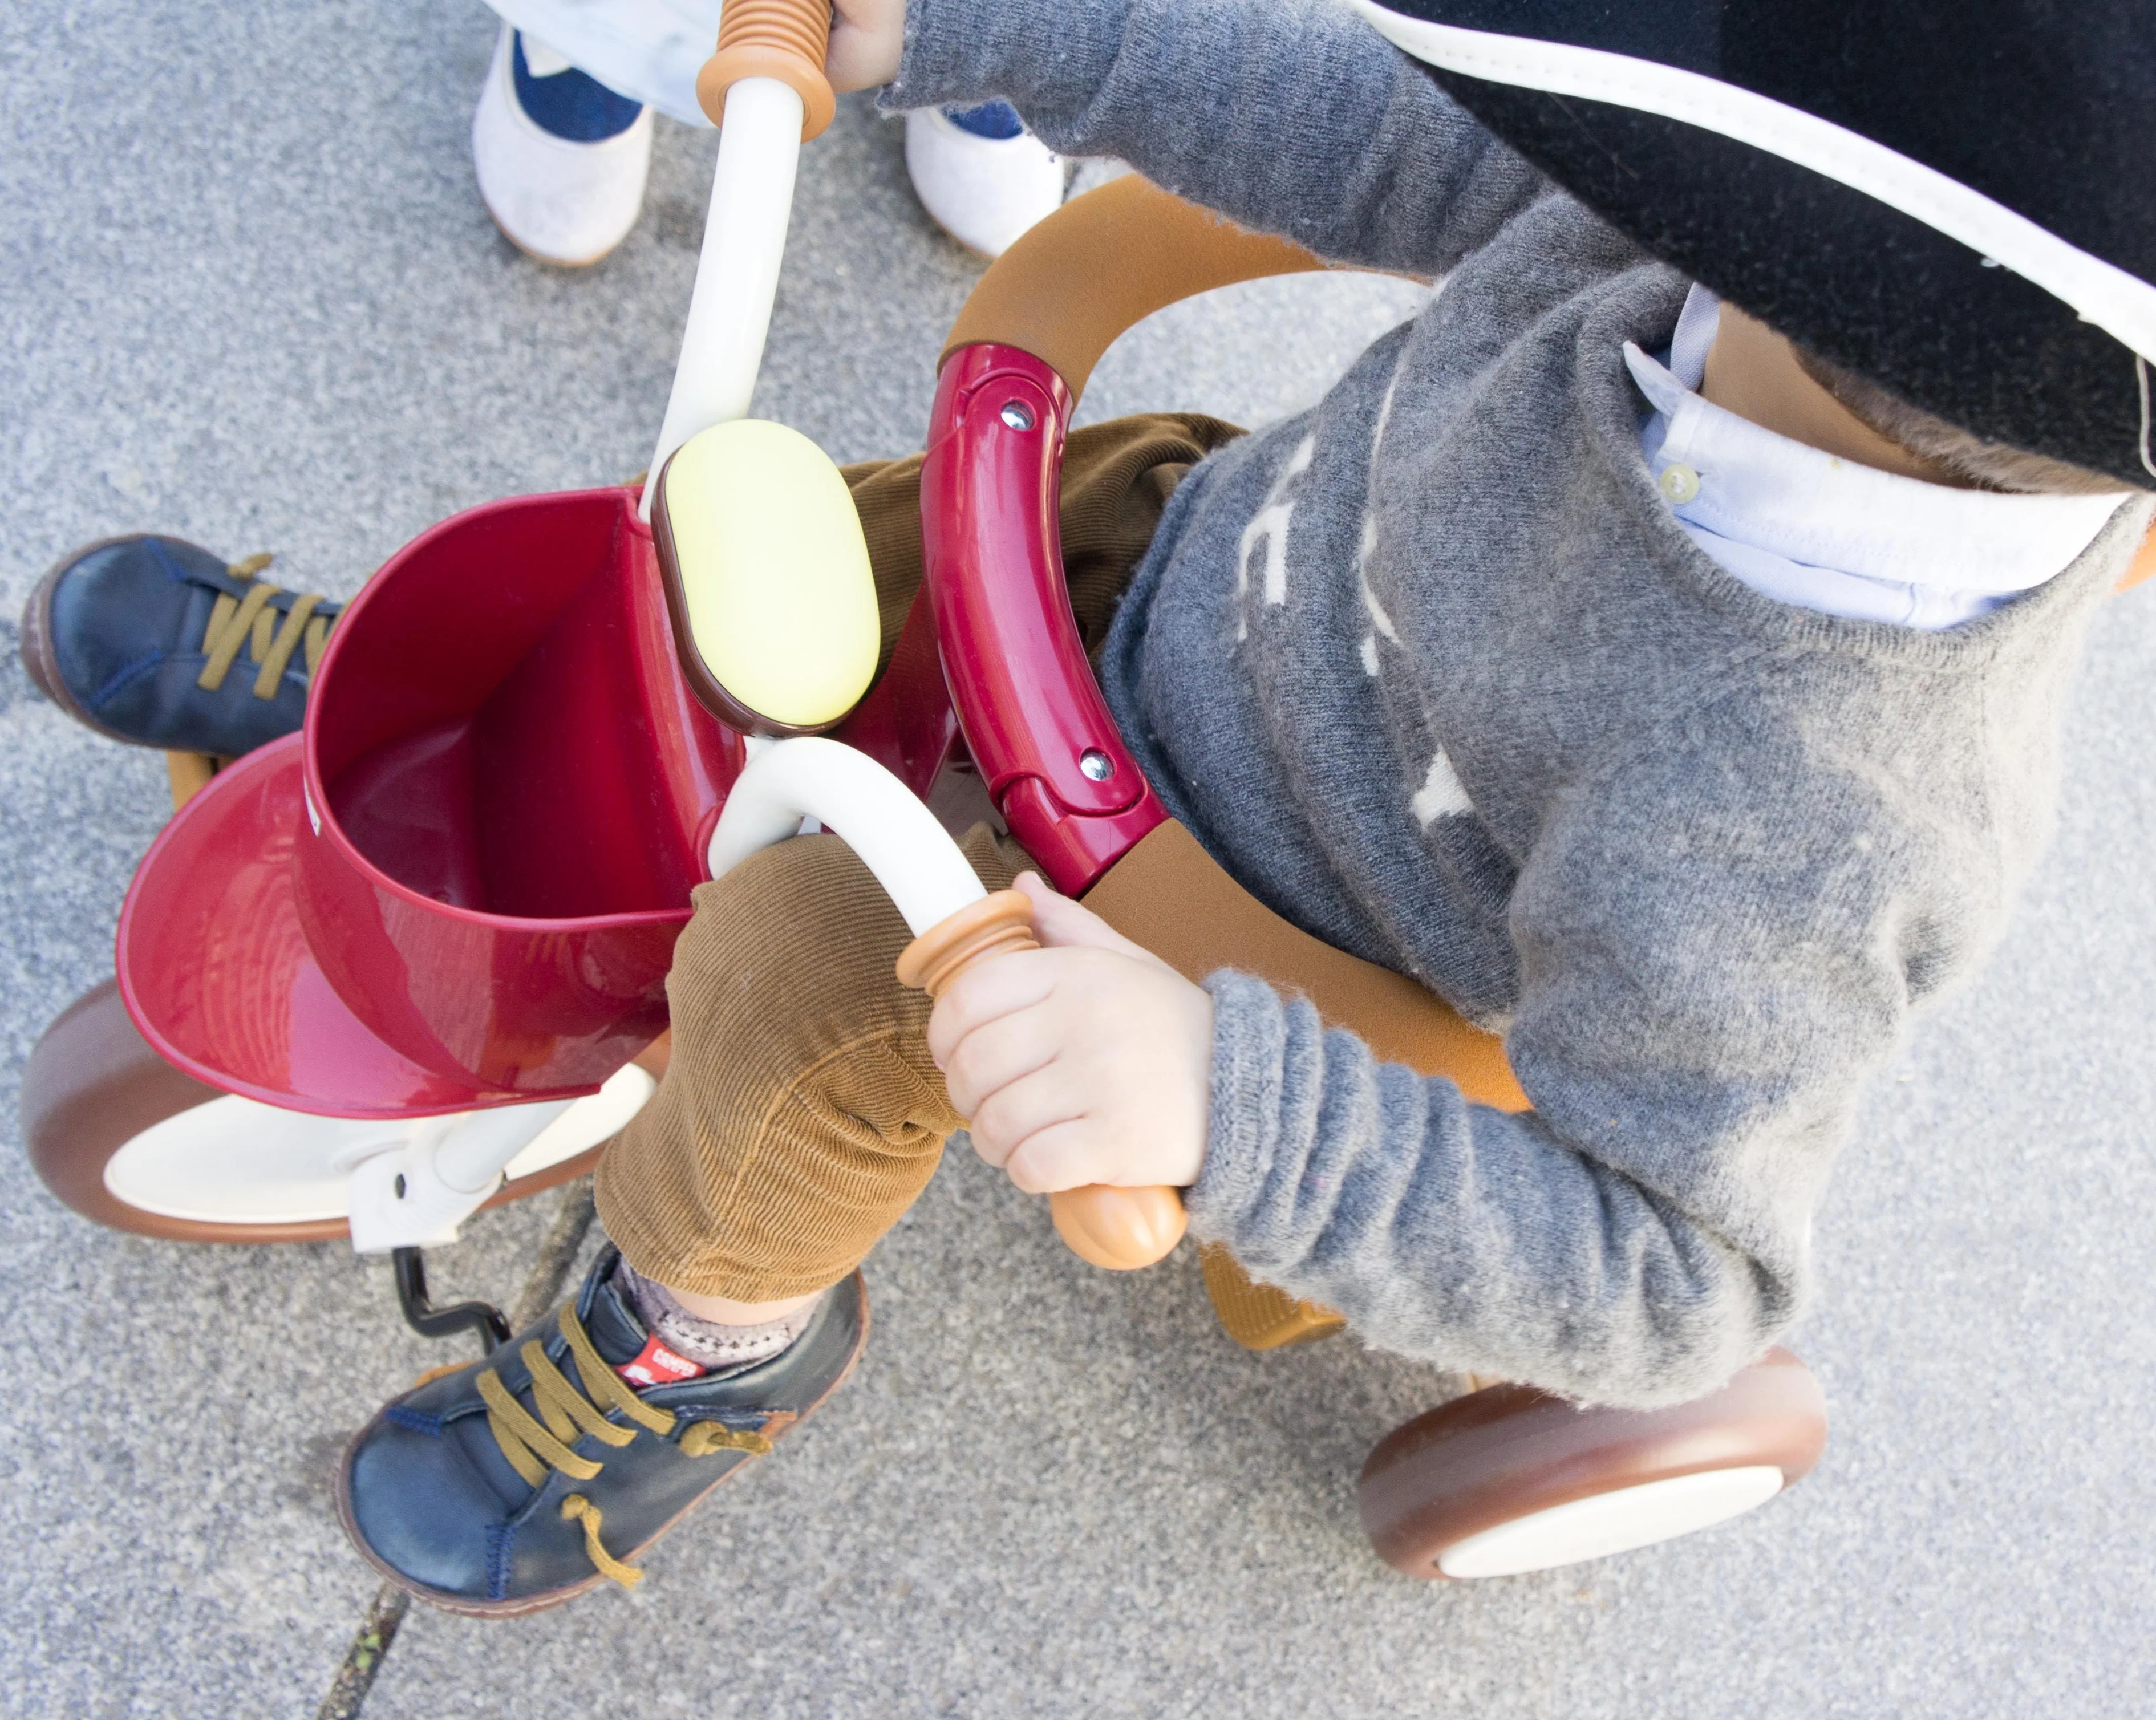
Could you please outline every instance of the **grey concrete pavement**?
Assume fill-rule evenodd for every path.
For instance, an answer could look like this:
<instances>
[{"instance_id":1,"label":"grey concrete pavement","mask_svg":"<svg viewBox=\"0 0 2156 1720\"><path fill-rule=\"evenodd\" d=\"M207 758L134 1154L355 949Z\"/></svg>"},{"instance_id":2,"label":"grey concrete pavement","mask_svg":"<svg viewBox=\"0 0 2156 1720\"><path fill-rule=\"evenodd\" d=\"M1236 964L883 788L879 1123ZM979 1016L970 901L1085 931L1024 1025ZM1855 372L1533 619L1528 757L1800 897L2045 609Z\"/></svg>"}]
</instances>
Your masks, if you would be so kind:
<instances>
[{"instance_id":1,"label":"grey concrete pavement","mask_svg":"<svg viewBox=\"0 0 2156 1720\"><path fill-rule=\"evenodd\" d=\"M1835 1440L1815 1478L1749 1519L1689 1542L1589 1568L1476 1586L1413 1585L1374 1563L1353 1524L1352 1477L1369 1441L1457 1382L1345 1342L1267 1358L1241 1354L1214 1332L1189 1259L1128 1279L1090 1273L1061 1252L1037 1207L961 1156L870 1263L876 1332L860 1378L815 1424L665 1543L644 1585L510 1625L413 1611L369 1702L374 1716L1358 1716L2009 1717L2143 1713L2156 1600L2156 597L2106 614L2068 726L2060 837L1984 980L1931 1018L1868 1103L1819 1226L1822 1296L1796 1337L1832 1396ZM343 594L420 527L480 500L624 476L647 455L693 266L711 140L663 125L648 217L618 255L582 275L539 269L496 236L470 183L465 130L492 29L477 3L126 6L115 0L20 0L0 11L0 614L11 615L49 560L90 537L154 526L238 554L275 548L290 577ZM332 1522L326 1481L341 1438L437 1353L400 1328L382 1268L338 1248L189 1249L102 1232L59 1208L10 1149L0 1185L0 1711L34 1716L287 1717L312 1712L375 1586ZM855 102L807 157L761 404L850 460L917 445L939 337L978 266L932 231L906 188L896 132ZM8 1112L22 1058L55 1010L105 974L121 893L163 813L160 763L74 730L23 682L8 635L0 675L0 1021ZM1239 290L1150 325L1103 366L1091 411L1192 404L1253 423L1305 401L1414 299L1399 283L1312 280ZM485 1218L434 1262L439 1290L511 1296L552 1214L547 1200Z\"/></svg>"}]
</instances>

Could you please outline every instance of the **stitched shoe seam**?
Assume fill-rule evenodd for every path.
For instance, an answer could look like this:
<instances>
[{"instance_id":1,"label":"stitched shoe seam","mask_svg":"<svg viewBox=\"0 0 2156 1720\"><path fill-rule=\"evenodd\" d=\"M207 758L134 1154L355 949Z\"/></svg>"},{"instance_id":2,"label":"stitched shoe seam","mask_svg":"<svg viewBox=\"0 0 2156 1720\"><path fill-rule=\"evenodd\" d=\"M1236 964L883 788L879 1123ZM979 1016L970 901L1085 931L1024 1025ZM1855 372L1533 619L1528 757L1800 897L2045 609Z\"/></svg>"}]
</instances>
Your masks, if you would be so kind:
<instances>
[{"instance_id":1,"label":"stitched shoe seam","mask_svg":"<svg viewBox=\"0 0 2156 1720\"><path fill-rule=\"evenodd\" d=\"M152 537L144 539L152 556L163 568L171 581L180 583L195 583L192 575L181 567L160 539Z\"/></svg>"},{"instance_id":2,"label":"stitched shoe seam","mask_svg":"<svg viewBox=\"0 0 2156 1720\"><path fill-rule=\"evenodd\" d=\"M514 1523L490 1527L489 1532L487 1584L488 1599L498 1600L508 1598L511 1554L516 1531Z\"/></svg>"},{"instance_id":3,"label":"stitched shoe seam","mask_svg":"<svg viewBox=\"0 0 2156 1720\"><path fill-rule=\"evenodd\" d=\"M167 654L159 647L117 670L98 691L90 696L88 701L93 708L100 707L134 681L152 671L165 661Z\"/></svg>"}]
</instances>

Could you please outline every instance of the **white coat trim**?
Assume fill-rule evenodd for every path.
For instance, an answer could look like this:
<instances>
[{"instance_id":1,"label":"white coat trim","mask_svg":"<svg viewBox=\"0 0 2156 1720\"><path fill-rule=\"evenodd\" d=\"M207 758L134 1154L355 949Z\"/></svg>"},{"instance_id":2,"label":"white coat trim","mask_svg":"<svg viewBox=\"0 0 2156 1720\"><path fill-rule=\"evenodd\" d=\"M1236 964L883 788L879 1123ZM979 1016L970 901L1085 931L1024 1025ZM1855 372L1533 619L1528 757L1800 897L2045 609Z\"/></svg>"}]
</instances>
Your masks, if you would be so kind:
<instances>
[{"instance_id":1,"label":"white coat trim","mask_svg":"<svg viewBox=\"0 0 2156 1720\"><path fill-rule=\"evenodd\" d=\"M1482 80L1620 105L1702 127L1779 157L1861 192L1975 250L2052 295L2139 355L2156 357L2156 288L1948 176L1848 129L1772 99L1701 74L1608 51L1473 30L1405 18L1368 0L1348 0L1382 35L1418 59Z\"/></svg>"}]
</instances>

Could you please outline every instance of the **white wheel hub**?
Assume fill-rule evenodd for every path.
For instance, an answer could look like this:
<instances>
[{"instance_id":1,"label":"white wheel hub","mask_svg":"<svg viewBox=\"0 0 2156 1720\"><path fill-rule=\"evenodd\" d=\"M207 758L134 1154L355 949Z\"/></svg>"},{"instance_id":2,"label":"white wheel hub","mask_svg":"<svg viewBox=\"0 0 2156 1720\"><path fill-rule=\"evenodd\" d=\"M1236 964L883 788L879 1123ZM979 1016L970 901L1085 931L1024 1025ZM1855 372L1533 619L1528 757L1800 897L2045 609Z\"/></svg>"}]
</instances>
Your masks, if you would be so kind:
<instances>
[{"instance_id":1,"label":"white wheel hub","mask_svg":"<svg viewBox=\"0 0 2156 1720\"><path fill-rule=\"evenodd\" d=\"M323 1118L227 1094L165 1119L125 1142L104 1167L104 1184L117 1200L149 1214L197 1222L237 1225L316 1222L348 1217L350 1168L373 1151L401 1143L412 1131L408 1122ZM590 1148L619 1130L649 1098L656 1083L633 1063L615 1073L598 1092L579 1099L521 1150L505 1168L511 1183L553 1167Z\"/></svg>"},{"instance_id":2,"label":"white wheel hub","mask_svg":"<svg viewBox=\"0 0 2156 1720\"><path fill-rule=\"evenodd\" d=\"M1479 1533L1447 1548L1437 1562L1447 1578L1471 1579L1510 1575L1563 1566L1625 1552L1703 1529L1755 1508L1782 1489L1783 1471L1775 1465L1756 1465L1697 1472L1591 1496L1532 1513Z\"/></svg>"}]
</instances>

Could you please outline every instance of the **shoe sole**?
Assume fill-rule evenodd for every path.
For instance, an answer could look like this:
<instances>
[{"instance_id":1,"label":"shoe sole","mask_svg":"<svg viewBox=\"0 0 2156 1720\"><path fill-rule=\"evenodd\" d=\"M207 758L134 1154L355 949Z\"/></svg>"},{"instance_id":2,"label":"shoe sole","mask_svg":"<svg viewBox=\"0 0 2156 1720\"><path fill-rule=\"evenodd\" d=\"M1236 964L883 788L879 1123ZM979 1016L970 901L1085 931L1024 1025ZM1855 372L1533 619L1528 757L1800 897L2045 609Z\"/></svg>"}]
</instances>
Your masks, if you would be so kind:
<instances>
[{"instance_id":1,"label":"shoe sole","mask_svg":"<svg viewBox=\"0 0 2156 1720\"><path fill-rule=\"evenodd\" d=\"M588 255L574 258L557 257L536 249L517 239L481 188L481 201L500 234L523 255L542 265L565 270L589 268L613 254L626 240L627 237Z\"/></svg>"},{"instance_id":2,"label":"shoe sole","mask_svg":"<svg viewBox=\"0 0 2156 1720\"><path fill-rule=\"evenodd\" d=\"M23 613L18 654L26 673L44 696L75 721L102 737L130 746L154 747L154 743L145 742L103 724L82 706L69 692L60 670L53 642L50 609L59 578L69 568L100 549L132 541L141 534L130 533L111 537L73 550L50 567L34 587Z\"/></svg>"},{"instance_id":3,"label":"shoe sole","mask_svg":"<svg viewBox=\"0 0 2156 1720\"><path fill-rule=\"evenodd\" d=\"M338 1466L334 1491L337 1517L351 1543L368 1565L390 1584L438 1610L467 1616L498 1619L520 1617L558 1606L613 1581L601 1571L560 1588L501 1601L480 1600L429 1588L399 1573L373 1553L357 1527L352 1508L348 1481L353 1455L359 1445L386 1417L379 1414L348 1441ZM860 1332L854 1349L841 1373L772 1440L774 1445L819 1410L850 1378L865 1348L873 1319L864 1285ZM639 1546L617 1557L622 1563L634 1563L721 1487L759 1461L752 1456L728 1470Z\"/></svg>"}]
</instances>

